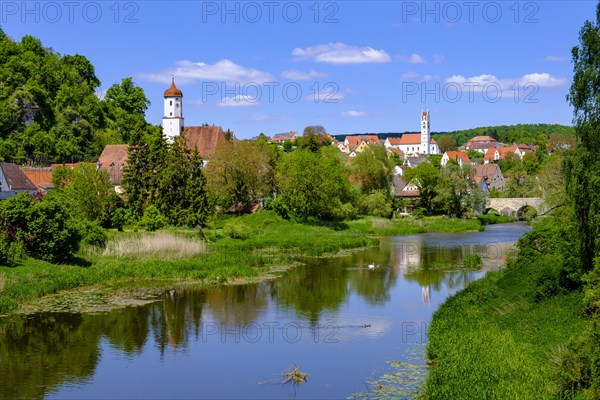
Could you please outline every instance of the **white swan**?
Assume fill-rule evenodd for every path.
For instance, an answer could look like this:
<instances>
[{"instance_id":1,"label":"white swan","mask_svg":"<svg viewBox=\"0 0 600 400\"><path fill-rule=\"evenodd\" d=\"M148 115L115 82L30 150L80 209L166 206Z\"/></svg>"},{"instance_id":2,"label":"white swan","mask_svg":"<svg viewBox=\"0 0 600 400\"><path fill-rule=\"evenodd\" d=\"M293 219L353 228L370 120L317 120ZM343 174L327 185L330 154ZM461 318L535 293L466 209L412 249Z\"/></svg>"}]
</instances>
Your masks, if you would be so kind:
<instances>
[{"instance_id":1,"label":"white swan","mask_svg":"<svg viewBox=\"0 0 600 400\"><path fill-rule=\"evenodd\" d=\"M375 265L373 264L369 264L368 267L370 269L374 269L375 267Z\"/></svg>"}]
</instances>

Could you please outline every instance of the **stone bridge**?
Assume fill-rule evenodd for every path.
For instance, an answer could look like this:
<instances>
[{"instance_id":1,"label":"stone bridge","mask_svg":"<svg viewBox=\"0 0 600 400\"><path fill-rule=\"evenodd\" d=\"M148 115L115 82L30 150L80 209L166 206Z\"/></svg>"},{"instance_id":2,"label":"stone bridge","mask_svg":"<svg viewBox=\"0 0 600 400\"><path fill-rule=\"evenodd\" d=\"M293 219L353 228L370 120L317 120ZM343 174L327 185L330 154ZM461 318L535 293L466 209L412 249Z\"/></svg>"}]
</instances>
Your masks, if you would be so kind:
<instances>
[{"instance_id":1,"label":"stone bridge","mask_svg":"<svg viewBox=\"0 0 600 400\"><path fill-rule=\"evenodd\" d=\"M521 218L522 213L527 206L532 207L540 214L544 213L546 209L543 198L489 198L486 203L486 213L491 209L497 210L499 212L504 215Z\"/></svg>"}]
</instances>

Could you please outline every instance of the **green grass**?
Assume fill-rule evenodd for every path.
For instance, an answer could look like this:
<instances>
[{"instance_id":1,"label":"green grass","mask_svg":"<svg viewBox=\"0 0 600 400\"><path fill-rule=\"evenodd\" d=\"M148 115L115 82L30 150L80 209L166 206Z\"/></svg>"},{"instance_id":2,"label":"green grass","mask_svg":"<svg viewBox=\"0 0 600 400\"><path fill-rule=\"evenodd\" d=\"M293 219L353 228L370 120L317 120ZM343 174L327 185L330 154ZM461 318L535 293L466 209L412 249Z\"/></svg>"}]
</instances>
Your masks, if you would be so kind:
<instances>
[{"instance_id":1,"label":"green grass","mask_svg":"<svg viewBox=\"0 0 600 400\"><path fill-rule=\"evenodd\" d=\"M485 215L481 215L477 216L477 218L481 223L483 225L487 225L512 222L519 220L518 219L513 217L501 215L493 214L483 214Z\"/></svg>"},{"instance_id":2,"label":"green grass","mask_svg":"<svg viewBox=\"0 0 600 400\"><path fill-rule=\"evenodd\" d=\"M422 397L428 399L538 399L555 398L557 393L556 377L560 367L560 355L569 339L575 333L584 329L585 323L581 311L581 294L576 291L549 297L540 301L535 300L534 266L515 267L487 274L483 279L471 283L465 289L449 299L435 312L429 331L428 357L432 366L425 383Z\"/></svg>"},{"instance_id":3,"label":"green grass","mask_svg":"<svg viewBox=\"0 0 600 400\"><path fill-rule=\"evenodd\" d=\"M432 232L453 233L482 231L483 227L478 219L462 219L434 216L421 219L411 218L407 218L391 220L382 218L368 217L346 223L350 232L373 235L392 236L398 236Z\"/></svg>"},{"instance_id":4,"label":"green grass","mask_svg":"<svg viewBox=\"0 0 600 400\"><path fill-rule=\"evenodd\" d=\"M0 314L15 310L23 302L61 291L98 284L116 286L139 281L194 281L200 283L223 283L234 278L252 278L271 271L269 267L291 265L301 256L320 256L346 249L354 249L376 244L376 240L349 232L338 232L328 228L287 222L269 211L221 221L204 233L211 240L207 243L200 242L198 233L190 230L170 230L153 234L130 232L111 232L109 243L123 243L133 247L134 251L111 250L106 252L83 250L72 265L56 265L33 259L26 259L17 268L0 267ZM246 233L245 239L235 239L226 235L226 224L239 224ZM153 249L152 242L158 235L173 245L171 249L166 247L159 251ZM194 234L198 243L191 243L190 239Z\"/></svg>"}]
</instances>

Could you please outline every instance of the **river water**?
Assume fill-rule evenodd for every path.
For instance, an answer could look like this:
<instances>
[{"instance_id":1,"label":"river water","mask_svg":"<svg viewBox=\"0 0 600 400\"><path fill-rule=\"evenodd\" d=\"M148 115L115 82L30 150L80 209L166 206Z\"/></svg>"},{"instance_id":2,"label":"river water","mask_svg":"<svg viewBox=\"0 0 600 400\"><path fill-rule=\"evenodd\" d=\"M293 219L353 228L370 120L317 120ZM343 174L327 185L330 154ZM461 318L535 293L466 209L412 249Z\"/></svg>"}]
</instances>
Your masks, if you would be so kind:
<instances>
[{"instance_id":1,"label":"river water","mask_svg":"<svg viewBox=\"0 0 600 400\"><path fill-rule=\"evenodd\" d=\"M151 304L96 314L64 314L50 313L0 320L0 398L259 398L346 398L358 392L367 392L385 374L393 371L391 360L423 366L426 333L432 314L445 299L485 273L461 268L464 258L476 254L483 256L486 270L501 266L512 244L530 228L526 224L513 223L488 226L485 232L460 234L427 234L383 239L379 247L347 257L306 260L306 265L290 270L277 279L254 284L176 291ZM309 375L302 385L284 384L282 373L295 367ZM422 374L405 381L407 392L422 379Z\"/></svg>"}]
</instances>

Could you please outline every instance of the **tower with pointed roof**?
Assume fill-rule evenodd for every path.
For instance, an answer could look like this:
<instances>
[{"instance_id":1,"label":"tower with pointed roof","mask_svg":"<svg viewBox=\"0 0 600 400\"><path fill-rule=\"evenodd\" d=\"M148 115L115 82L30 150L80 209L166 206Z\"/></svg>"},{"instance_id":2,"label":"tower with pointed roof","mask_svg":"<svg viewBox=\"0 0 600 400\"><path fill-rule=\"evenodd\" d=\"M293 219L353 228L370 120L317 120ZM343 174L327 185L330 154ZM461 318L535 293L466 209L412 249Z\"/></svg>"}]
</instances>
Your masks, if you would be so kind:
<instances>
[{"instance_id":1,"label":"tower with pointed roof","mask_svg":"<svg viewBox=\"0 0 600 400\"><path fill-rule=\"evenodd\" d=\"M421 126L421 146L420 146L422 150L421 154L428 155L432 153L430 146L431 139L430 130L429 111L422 111Z\"/></svg>"},{"instance_id":2,"label":"tower with pointed roof","mask_svg":"<svg viewBox=\"0 0 600 400\"><path fill-rule=\"evenodd\" d=\"M178 136L183 132L184 126L184 122L182 102L183 94L175 85L173 77L171 85L164 93L164 115L162 121L163 133L171 143L177 135Z\"/></svg>"}]
</instances>

